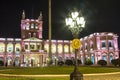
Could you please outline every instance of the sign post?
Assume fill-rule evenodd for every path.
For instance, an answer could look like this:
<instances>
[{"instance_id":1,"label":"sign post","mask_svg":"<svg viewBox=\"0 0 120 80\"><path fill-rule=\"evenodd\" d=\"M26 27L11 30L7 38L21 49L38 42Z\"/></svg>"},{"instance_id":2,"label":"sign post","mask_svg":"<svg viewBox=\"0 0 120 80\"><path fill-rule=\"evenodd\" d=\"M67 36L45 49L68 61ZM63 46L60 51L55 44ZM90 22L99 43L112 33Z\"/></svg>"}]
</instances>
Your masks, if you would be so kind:
<instances>
[{"instance_id":1,"label":"sign post","mask_svg":"<svg viewBox=\"0 0 120 80\"><path fill-rule=\"evenodd\" d=\"M75 64L74 73L73 71L70 75L70 80L83 80L83 74L79 72L78 68L77 67L77 54L78 50L82 44L80 40L78 39L73 39L72 42L72 48L75 49Z\"/></svg>"}]
</instances>

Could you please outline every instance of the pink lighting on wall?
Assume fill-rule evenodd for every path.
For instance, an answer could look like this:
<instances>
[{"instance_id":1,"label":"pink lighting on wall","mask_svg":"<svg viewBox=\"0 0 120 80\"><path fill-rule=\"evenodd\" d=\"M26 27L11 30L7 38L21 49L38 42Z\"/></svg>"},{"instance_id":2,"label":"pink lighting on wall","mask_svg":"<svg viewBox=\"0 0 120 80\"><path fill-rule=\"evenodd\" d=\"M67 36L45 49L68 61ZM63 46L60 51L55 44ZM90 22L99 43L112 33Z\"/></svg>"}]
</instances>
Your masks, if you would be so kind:
<instances>
[{"instance_id":1,"label":"pink lighting on wall","mask_svg":"<svg viewBox=\"0 0 120 80\"><path fill-rule=\"evenodd\" d=\"M38 27L39 31L38 36L40 38L42 38L42 22L39 22Z\"/></svg>"},{"instance_id":2,"label":"pink lighting on wall","mask_svg":"<svg viewBox=\"0 0 120 80\"><path fill-rule=\"evenodd\" d=\"M38 24L39 31L40 30L42 30L42 22L41 20Z\"/></svg>"},{"instance_id":3,"label":"pink lighting on wall","mask_svg":"<svg viewBox=\"0 0 120 80\"><path fill-rule=\"evenodd\" d=\"M25 45L23 41L22 43L22 47L23 49Z\"/></svg>"},{"instance_id":4,"label":"pink lighting on wall","mask_svg":"<svg viewBox=\"0 0 120 80\"><path fill-rule=\"evenodd\" d=\"M99 36L95 39L97 39L97 47L99 51L100 49L100 37Z\"/></svg>"},{"instance_id":5,"label":"pink lighting on wall","mask_svg":"<svg viewBox=\"0 0 120 80\"><path fill-rule=\"evenodd\" d=\"M25 30L25 22L22 21L21 24L21 29Z\"/></svg>"},{"instance_id":6,"label":"pink lighting on wall","mask_svg":"<svg viewBox=\"0 0 120 80\"><path fill-rule=\"evenodd\" d=\"M118 44L116 36L114 39L114 44L116 50L118 48Z\"/></svg>"},{"instance_id":7,"label":"pink lighting on wall","mask_svg":"<svg viewBox=\"0 0 120 80\"><path fill-rule=\"evenodd\" d=\"M38 34L39 38L42 38L42 32L39 32Z\"/></svg>"},{"instance_id":8,"label":"pink lighting on wall","mask_svg":"<svg viewBox=\"0 0 120 80\"><path fill-rule=\"evenodd\" d=\"M5 57L2 55L0 55L0 57Z\"/></svg>"},{"instance_id":9,"label":"pink lighting on wall","mask_svg":"<svg viewBox=\"0 0 120 80\"><path fill-rule=\"evenodd\" d=\"M44 51L45 50L40 50L38 51L43 53Z\"/></svg>"}]
</instances>

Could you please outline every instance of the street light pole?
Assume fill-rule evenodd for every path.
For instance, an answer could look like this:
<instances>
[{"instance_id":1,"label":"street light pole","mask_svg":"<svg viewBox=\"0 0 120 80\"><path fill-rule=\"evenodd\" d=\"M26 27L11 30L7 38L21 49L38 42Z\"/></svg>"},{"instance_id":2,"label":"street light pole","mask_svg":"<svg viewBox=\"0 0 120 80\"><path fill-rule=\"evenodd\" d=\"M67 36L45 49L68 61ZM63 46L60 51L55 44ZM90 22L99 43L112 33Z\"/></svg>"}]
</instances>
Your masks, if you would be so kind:
<instances>
[{"instance_id":1,"label":"street light pole","mask_svg":"<svg viewBox=\"0 0 120 80\"><path fill-rule=\"evenodd\" d=\"M66 24L71 32L72 32L72 34L74 37L75 38L72 42L72 46L75 50L75 61L74 70L70 75L70 80L83 80L83 74L79 72L77 65L77 55L78 49L79 49L81 44L79 39L78 38L80 30L81 32L82 30L85 25L85 21L81 14L78 13L80 12L73 12L71 13L69 18L66 18L65 22L66 20Z\"/></svg>"},{"instance_id":2,"label":"street light pole","mask_svg":"<svg viewBox=\"0 0 120 80\"><path fill-rule=\"evenodd\" d=\"M52 38L51 29L52 31L51 26L51 0L48 0L49 10L49 26L48 24L49 28L49 35L48 33L49 37L49 57L48 55L49 59L49 62L47 63L50 63L52 59L51 46L51 36Z\"/></svg>"}]
</instances>

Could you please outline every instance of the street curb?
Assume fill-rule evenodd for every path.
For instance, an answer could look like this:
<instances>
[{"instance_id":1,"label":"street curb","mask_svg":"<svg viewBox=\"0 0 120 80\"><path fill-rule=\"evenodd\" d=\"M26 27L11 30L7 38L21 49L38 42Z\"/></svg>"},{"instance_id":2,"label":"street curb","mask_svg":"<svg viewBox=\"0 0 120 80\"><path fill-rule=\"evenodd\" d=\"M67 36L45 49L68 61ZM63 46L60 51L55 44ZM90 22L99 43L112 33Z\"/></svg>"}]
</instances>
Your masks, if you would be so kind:
<instances>
[{"instance_id":1,"label":"street curb","mask_svg":"<svg viewBox=\"0 0 120 80\"><path fill-rule=\"evenodd\" d=\"M71 74L67 74L57 75L22 75L10 74L0 74L0 76L13 77L69 77L70 75ZM96 76L105 75L116 74L120 74L120 72L114 72L110 73L102 73L90 74L83 74L83 76Z\"/></svg>"}]
</instances>

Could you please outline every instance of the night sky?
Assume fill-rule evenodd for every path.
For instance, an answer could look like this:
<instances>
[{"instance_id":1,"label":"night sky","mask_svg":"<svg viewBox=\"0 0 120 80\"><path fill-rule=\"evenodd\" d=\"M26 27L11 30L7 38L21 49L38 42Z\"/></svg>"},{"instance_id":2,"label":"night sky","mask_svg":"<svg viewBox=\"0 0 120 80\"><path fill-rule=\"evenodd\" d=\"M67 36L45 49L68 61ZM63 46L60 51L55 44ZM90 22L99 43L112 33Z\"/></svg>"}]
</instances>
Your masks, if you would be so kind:
<instances>
[{"instance_id":1,"label":"night sky","mask_svg":"<svg viewBox=\"0 0 120 80\"><path fill-rule=\"evenodd\" d=\"M118 29L120 26L120 6L118 2L116 2L120 0L52 0L52 39L56 39L61 40L65 39L67 40L72 39L72 35L70 31L67 28L65 24L65 19L68 15L70 11L71 11L75 8L82 11L83 15L84 16L86 20L86 24L84 29L80 33L79 37L83 37L91 34L95 32L113 32L119 35L120 35L120 29ZM43 22L44 20L43 27L43 37L44 39L48 39L48 0L1 0L0 3L0 37L9 38L21 38L20 29L22 11L25 10L26 16L26 18L35 19L37 19L40 13L41 10L43 14Z\"/></svg>"}]
</instances>

